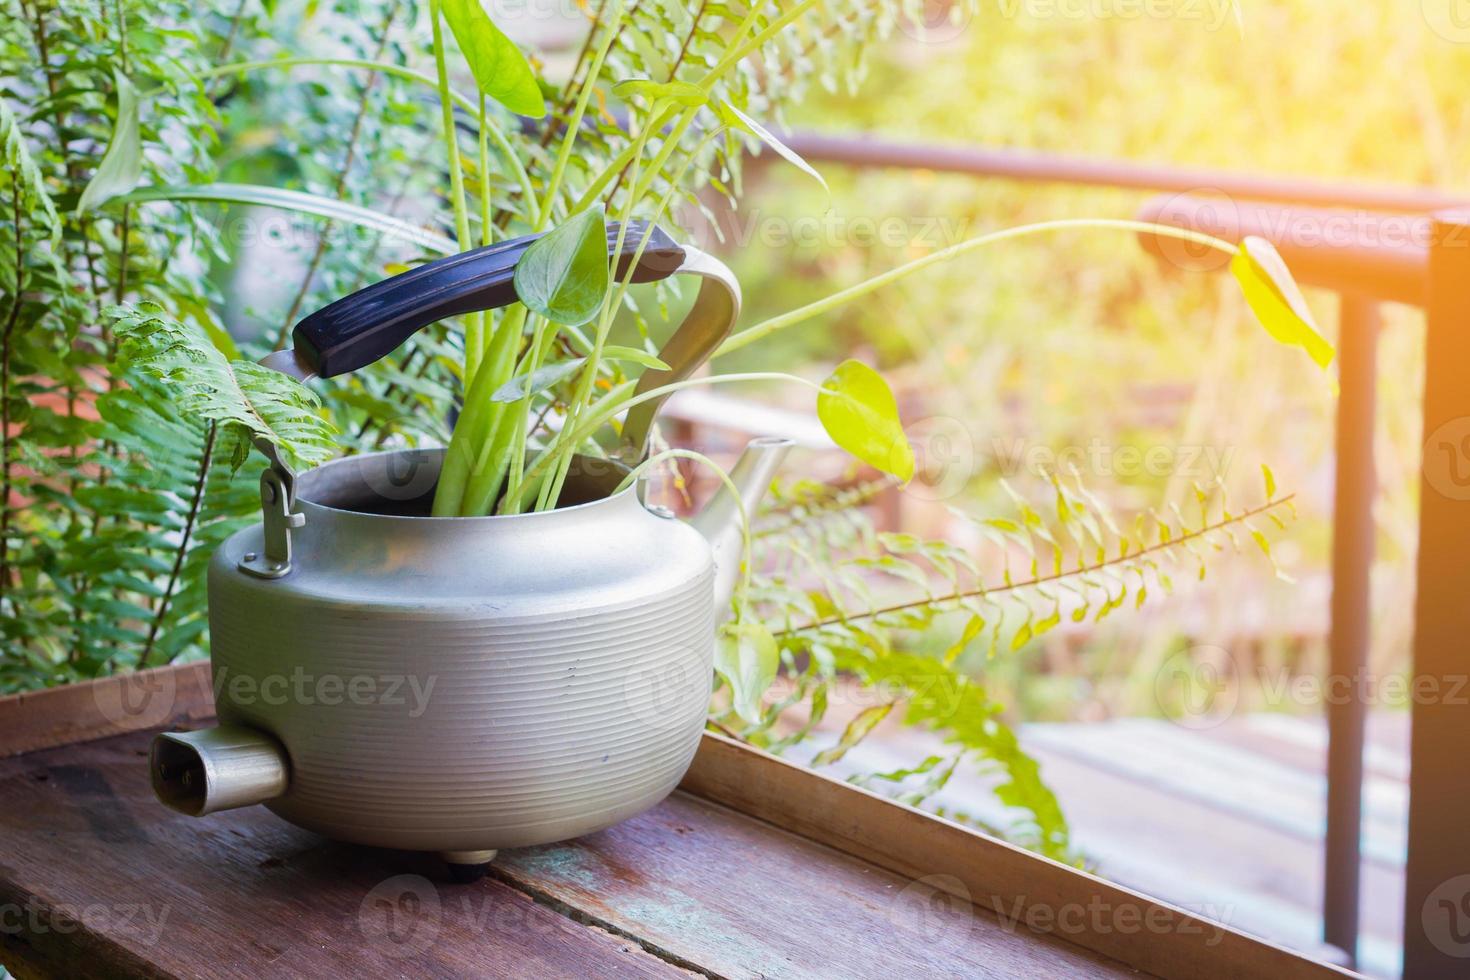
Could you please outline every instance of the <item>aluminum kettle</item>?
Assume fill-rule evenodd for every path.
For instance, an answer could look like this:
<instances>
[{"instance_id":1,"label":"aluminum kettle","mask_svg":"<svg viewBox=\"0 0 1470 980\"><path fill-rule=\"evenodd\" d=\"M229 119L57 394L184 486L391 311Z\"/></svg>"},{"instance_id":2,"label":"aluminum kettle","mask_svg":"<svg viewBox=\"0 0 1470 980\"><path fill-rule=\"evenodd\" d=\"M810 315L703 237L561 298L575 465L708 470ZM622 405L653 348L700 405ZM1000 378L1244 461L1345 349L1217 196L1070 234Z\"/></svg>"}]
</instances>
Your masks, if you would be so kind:
<instances>
[{"instance_id":1,"label":"aluminum kettle","mask_svg":"<svg viewBox=\"0 0 1470 980\"><path fill-rule=\"evenodd\" d=\"M219 728L156 736L149 761L155 793L164 804L192 816L261 803L291 823L339 840L381 847L440 852L457 879L477 878L498 849L542 844L591 833L648 809L673 790L691 762L703 729L711 686L716 623L728 606L741 558L740 510L753 511L788 448L785 440L754 440L730 475L741 500L722 490L689 525L642 503L637 486L613 492L644 449L658 403L651 400L630 411L623 427L623 459L578 457L556 510L510 516L436 518L427 516L444 450L403 451L346 457L297 475L275 458L261 478L263 521L228 538L213 556L208 575L212 665ZM429 322L514 302L513 269L533 235L429 263L322 308L294 328L296 347L263 362L303 377L340 375L373 362ZM643 391L689 376L727 336L741 305L738 284L724 264L653 229L641 256L632 251L643 230L631 228L619 271L642 283L685 272L703 279L692 310L660 354L670 369L647 371L638 388Z\"/></svg>"}]
</instances>

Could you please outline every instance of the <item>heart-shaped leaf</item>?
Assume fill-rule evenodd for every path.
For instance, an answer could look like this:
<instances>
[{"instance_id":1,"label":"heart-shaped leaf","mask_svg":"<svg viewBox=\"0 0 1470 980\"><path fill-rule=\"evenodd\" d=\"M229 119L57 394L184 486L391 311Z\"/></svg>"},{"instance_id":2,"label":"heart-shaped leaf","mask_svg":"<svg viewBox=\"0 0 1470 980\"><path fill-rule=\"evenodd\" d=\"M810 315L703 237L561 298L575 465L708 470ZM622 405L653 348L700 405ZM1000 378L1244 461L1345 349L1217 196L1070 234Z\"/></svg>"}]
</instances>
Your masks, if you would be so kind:
<instances>
[{"instance_id":1,"label":"heart-shaped leaf","mask_svg":"<svg viewBox=\"0 0 1470 980\"><path fill-rule=\"evenodd\" d=\"M519 115L540 118L546 114L545 103L533 70L520 50L493 22L481 5L480 0L441 0L443 15L470 67L480 91Z\"/></svg>"},{"instance_id":2,"label":"heart-shaped leaf","mask_svg":"<svg viewBox=\"0 0 1470 980\"><path fill-rule=\"evenodd\" d=\"M779 654L776 641L766 626L758 622L742 622L727 625L721 629L715 657L715 669L731 685L734 711L744 720L757 725L761 720L761 697L775 679L779 665Z\"/></svg>"},{"instance_id":3,"label":"heart-shaped leaf","mask_svg":"<svg viewBox=\"0 0 1470 980\"><path fill-rule=\"evenodd\" d=\"M825 381L817 403L818 417L827 433L837 445L859 459L906 482L912 478L915 468L913 453L903 430L895 398L885 380L873 368L851 359L841 363Z\"/></svg>"},{"instance_id":4,"label":"heart-shaped leaf","mask_svg":"<svg viewBox=\"0 0 1470 980\"><path fill-rule=\"evenodd\" d=\"M728 124L754 135L784 159L815 179L830 196L830 189L822 175L798 154L758 122L730 103L719 103L717 107Z\"/></svg>"},{"instance_id":5,"label":"heart-shaped leaf","mask_svg":"<svg viewBox=\"0 0 1470 980\"><path fill-rule=\"evenodd\" d=\"M528 309L563 325L578 326L591 320L599 311L609 287L608 245L604 210L600 203L572 217L530 245L517 264L514 275L515 292Z\"/></svg>"},{"instance_id":6,"label":"heart-shaped leaf","mask_svg":"<svg viewBox=\"0 0 1470 980\"><path fill-rule=\"evenodd\" d=\"M1240 285L1246 301L1261 324L1272 337L1282 344L1302 347L1320 367L1326 368L1335 356L1335 349L1319 332L1303 296L1281 256L1272 243L1258 236L1247 236L1240 244L1231 264L1231 270Z\"/></svg>"},{"instance_id":7,"label":"heart-shaped leaf","mask_svg":"<svg viewBox=\"0 0 1470 980\"><path fill-rule=\"evenodd\" d=\"M490 401L504 403L516 402L546 390L574 375L585 362L585 358L578 357L573 359L544 366L529 374L516 375L493 394Z\"/></svg>"},{"instance_id":8,"label":"heart-shaped leaf","mask_svg":"<svg viewBox=\"0 0 1470 980\"><path fill-rule=\"evenodd\" d=\"M708 101L708 93L697 85L687 82L675 80L661 83L646 79L629 79L618 83L611 89L615 96L625 101L640 96L645 98L651 103L663 99L667 99L678 105L691 108L703 105Z\"/></svg>"},{"instance_id":9,"label":"heart-shaped leaf","mask_svg":"<svg viewBox=\"0 0 1470 980\"><path fill-rule=\"evenodd\" d=\"M93 177L79 197L76 210L78 214L83 214L114 197L132 191L141 180L143 159L141 146L138 97L135 88L129 79L119 71L113 70L117 97L117 114L111 139Z\"/></svg>"}]
</instances>

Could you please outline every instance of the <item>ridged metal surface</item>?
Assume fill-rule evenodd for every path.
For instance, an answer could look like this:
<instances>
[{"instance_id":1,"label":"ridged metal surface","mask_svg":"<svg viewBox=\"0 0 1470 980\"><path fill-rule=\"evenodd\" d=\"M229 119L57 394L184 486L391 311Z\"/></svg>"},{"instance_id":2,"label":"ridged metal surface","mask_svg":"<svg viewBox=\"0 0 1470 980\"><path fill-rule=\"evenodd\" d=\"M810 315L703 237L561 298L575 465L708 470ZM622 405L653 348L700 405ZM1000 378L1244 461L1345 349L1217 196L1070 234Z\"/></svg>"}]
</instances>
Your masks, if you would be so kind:
<instances>
[{"instance_id":1,"label":"ridged metal surface","mask_svg":"<svg viewBox=\"0 0 1470 980\"><path fill-rule=\"evenodd\" d=\"M266 730L282 743L291 762L289 791L267 806L291 822L338 839L379 846L442 851L517 847L574 837L620 821L658 802L678 784L697 747L710 693L716 608L710 546L699 532L677 521L649 514L632 492L548 513L508 517L442 519L375 515L334 509L315 501L403 497L422 492L420 466L438 464L434 454L388 454L338 461L302 477L299 492L306 525L296 533L297 557L293 574L276 582L250 578L235 567L244 554L262 547L258 527L227 540L214 557L209 580L212 653L220 719Z\"/></svg>"}]
</instances>

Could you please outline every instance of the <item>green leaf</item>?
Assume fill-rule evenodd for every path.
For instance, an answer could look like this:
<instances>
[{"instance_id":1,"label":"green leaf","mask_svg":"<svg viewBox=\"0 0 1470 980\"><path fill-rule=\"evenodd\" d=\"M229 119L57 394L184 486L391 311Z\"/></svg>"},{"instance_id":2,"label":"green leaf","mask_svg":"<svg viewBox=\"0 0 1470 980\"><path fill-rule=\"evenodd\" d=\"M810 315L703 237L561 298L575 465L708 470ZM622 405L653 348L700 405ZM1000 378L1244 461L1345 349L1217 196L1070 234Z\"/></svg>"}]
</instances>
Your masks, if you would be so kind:
<instances>
[{"instance_id":1,"label":"green leaf","mask_svg":"<svg viewBox=\"0 0 1470 980\"><path fill-rule=\"evenodd\" d=\"M105 201L133 190L141 180L143 159L141 143L137 92L130 80L118 70L114 69L114 78L117 95L117 116L109 145L92 179L79 197L76 210L80 214L90 211Z\"/></svg>"},{"instance_id":2,"label":"green leaf","mask_svg":"<svg viewBox=\"0 0 1470 980\"><path fill-rule=\"evenodd\" d=\"M544 366L529 374L521 374L514 377L494 393L490 401L505 403L520 401L550 388L575 374L585 362L585 358L580 357Z\"/></svg>"},{"instance_id":3,"label":"green leaf","mask_svg":"<svg viewBox=\"0 0 1470 980\"><path fill-rule=\"evenodd\" d=\"M13 187L23 192L24 198L39 208L39 213L32 211L32 222L45 223L52 245L59 243L63 232L61 220L46 187L44 177L28 151L18 118L4 99L0 99L0 153L10 171Z\"/></svg>"},{"instance_id":4,"label":"green leaf","mask_svg":"<svg viewBox=\"0 0 1470 980\"><path fill-rule=\"evenodd\" d=\"M1264 479L1266 499L1269 501L1274 499L1276 493L1277 487L1273 472L1264 462L1261 466Z\"/></svg>"},{"instance_id":5,"label":"green leaf","mask_svg":"<svg viewBox=\"0 0 1470 980\"><path fill-rule=\"evenodd\" d=\"M828 765L839 760L851 749L861 742L893 709L893 701L883 704L871 706L860 712L846 727L837 745L821 752L813 759L812 766Z\"/></svg>"},{"instance_id":6,"label":"green leaf","mask_svg":"<svg viewBox=\"0 0 1470 980\"><path fill-rule=\"evenodd\" d=\"M1285 345L1302 347L1319 367L1326 368L1335 357L1335 350L1319 332L1298 286L1280 255L1270 242L1257 236L1247 236L1240 244L1231 264L1231 270L1238 281L1247 302L1260 323L1273 338Z\"/></svg>"},{"instance_id":7,"label":"green leaf","mask_svg":"<svg viewBox=\"0 0 1470 980\"><path fill-rule=\"evenodd\" d=\"M1010 648L1013 652L1019 650L1033 638L1034 632L1032 620L1028 619L1013 635Z\"/></svg>"},{"instance_id":8,"label":"green leaf","mask_svg":"<svg viewBox=\"0 0 1470 980\"><path fill-rule=\"evenodd\" d=\"M986 624L985 619L978 614L972 613L966 623L958 640L944 653L942 660L947 665L952 665L974 639L980 635Z\"/></svg>"},{"instance_id":9,"label":"green leaf","mask_svg":"<svg viewBox=\"0 0 1470 980\"><path fill-rule=\"evenodd\" d=\"M720 103L718 109L728 124L754 135L784 159L815 179L830 196L830 189L821 174L799 155L763 126L733 105L728 103Z\"/></svg>"},{"instance_id":10,"label":"green leaf","mask_svg":"<svg viewBox=\"0 0 1470 980\"><path fill-rule=\"evenodd\" d=\"M387 238L400 240L445 255L458 253L456 242L392 216L334 199L299 191L247 184L211 183L212 184L146 187L114 199L114 203L191 200L264 206L313 215L337 222L356 225L380 232Z\"/></svg>"},{"instance_id":11,"label":"green leaf","mask_svg":"<svg viewBox=\"0 0 1470 980\"><path fill-rule=\"evenodd\" d=\"M563 325L576 326L589 322L599 312L609 287L608 245L604 210L600 203L566 221L531 244L518 262L514 274L514 290L527 308Z\"/></svg>"},{"instance_id":12,"label":"green leaf","mask_svg":"<svg viewBox=\"0 0 1470 980\"><path fill-rule=\"evenodd\" d=\"M135 368L164 383L172 397L171 408L176 416L194 421L209 420L219 423L231 437L266 441L278 446L294 464L309 466L335 455L334 427L318 413L318 399L311 390L283 374L250 361L226 359L198 325L186 325L167 317L156 303L142 303L135 307L111 307L104 314L114 319L114 331L122 343L122 355Z\"/></svg>"},{"instance_id":13,"label":"green leaf","mask_svg":"<svg viewBox=\"0 0 1470 980\"><path fill-rule=\"evenodd\" d=\"M825 381L817 403L818 417L826 431L836 444L860 460L907 483L912 478L915 468L914 458L900 420L896 401L887 383L875 370L856 360L850 359L841 363Z\"/></svg>"},{"instance_id":14,"label":"green leaf","mask_svg":"<svg viewBox=\"0 0 1470 980\"><path fill-rule=\"evenodd\" d=\"M613 85L612 94L626 102L639 95L652 103L665 98L678 105L691 108L704 105L709 99L708 93L697 85L687 82L675 80L661 83L646 79L628 79Z\"/></svg>"},{"instance_id":15,"label":"green leaf","mask_svg":"<svg viewBox=\"0 0 1470 980\"><path fill-rule=\"evenodd\" d=\"M441 0L441 11L473 73L480 92L519 115L537 118L545 116L546 107L532 68L517 46L495 25L478 0Z\"/></svg>"},{"instance_id":16,"label":"green leaf","mask_svg":"<svg viewBox=\"0 0 1470 980\"><path fill-rule=\"evenodd\" d=\"M764 624L757 622L742 622L722 628L715 658L715 669L730 684L735 712L744 720L752 724L759 724L762 716L760 701L765 691L775 679L779 665L779 653L775 639Z\"/></svg>"},{"instance_id":17,"label":"green leaf","mask_svg":"<svg viewBox=\"0 0 1470 980\"><path fill-rule=\"evenodd\" d=\"M619 345L605 345L602 351L603 359L635 363L648 368L659 370L671 370L670 366L664 361L656 356L638 348Z\"/></svg>"}]
</instances>

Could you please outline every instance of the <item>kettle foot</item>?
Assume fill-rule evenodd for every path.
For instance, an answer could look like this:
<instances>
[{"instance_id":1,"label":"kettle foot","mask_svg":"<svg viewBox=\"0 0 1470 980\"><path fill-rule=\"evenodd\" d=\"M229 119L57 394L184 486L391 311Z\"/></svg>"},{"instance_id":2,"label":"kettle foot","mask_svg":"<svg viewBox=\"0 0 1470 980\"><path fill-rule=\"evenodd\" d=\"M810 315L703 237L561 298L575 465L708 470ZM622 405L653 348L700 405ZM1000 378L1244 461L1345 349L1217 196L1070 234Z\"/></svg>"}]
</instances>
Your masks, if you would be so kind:
<instances>
[{"instance_id":1,"label":"kettle foot","mask_svg":"<svg viewBox=\"0 0 1470 980\"><path fill-rule=\"evenodd\" d=\"M491 863L497 854L497 850L476 850L474 851L450 851L440 852L441 858L446 862L451 880L456 883L466 884L476 882L485 875Z\"/></svg>"}]
</instances>

